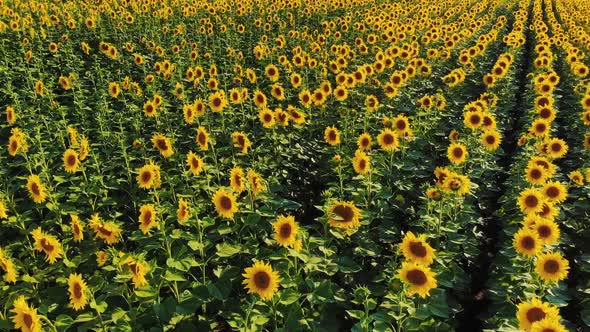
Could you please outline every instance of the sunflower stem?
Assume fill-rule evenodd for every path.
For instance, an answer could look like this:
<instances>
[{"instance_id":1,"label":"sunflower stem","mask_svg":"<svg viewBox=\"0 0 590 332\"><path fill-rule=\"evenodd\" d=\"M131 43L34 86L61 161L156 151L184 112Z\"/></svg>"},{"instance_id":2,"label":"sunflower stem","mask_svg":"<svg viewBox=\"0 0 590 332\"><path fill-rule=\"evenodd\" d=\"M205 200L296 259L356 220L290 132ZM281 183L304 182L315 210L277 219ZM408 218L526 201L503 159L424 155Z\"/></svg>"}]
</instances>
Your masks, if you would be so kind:
<instances>
[{"instance_id":1,"label":"sunflower stem","mask_svg":"<svg viewBox=\"0 0 590 332\"><path fill-rule=\"evenodd\" d=\"M48 319L49 318L43 315L38 316L43 320L51 327L52 331L56 332L58 331L54 324Z\"/></svg>"}]
</instances>

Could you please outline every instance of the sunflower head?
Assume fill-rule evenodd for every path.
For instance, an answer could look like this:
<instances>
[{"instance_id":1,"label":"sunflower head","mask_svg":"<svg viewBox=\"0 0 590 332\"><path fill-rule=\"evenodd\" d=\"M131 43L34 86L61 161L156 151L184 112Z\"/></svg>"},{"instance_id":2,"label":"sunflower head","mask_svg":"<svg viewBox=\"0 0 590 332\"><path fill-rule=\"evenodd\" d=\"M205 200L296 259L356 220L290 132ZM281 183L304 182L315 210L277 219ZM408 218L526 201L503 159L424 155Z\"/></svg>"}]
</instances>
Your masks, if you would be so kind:
<instances>
[{"instance_id":1,"label":"sunflower head","mask_svg":"<svg viewBox=\"0 0 590 332\"><path fill-rule=\"evenodd\" d=\"M274 237L278 244L284 247L293 247L296 241L297 236L299 229L298 224L293 216L287 216L279 215L276 220L273 226L275 232Z\"/></svg>"},{"instance_id":2,"label":"sunflower head","mask_svg":"<svg viewBox=\"0 0 590 332\"><path fill-rule=\"evenodd\" d=\"M405 258L410 261L426 266L428 266L432 264L435 254L435 250L427 243L425 235L421 235L417 237L411 232L407 232L400 246L402 252Z\"/></svg>"},{"instance_id":3,"label":"sunflower head","mask_svg":"<svg viewBox=\"0 0 590 332\"><path fill-rule=\"evenodd\" d=\"M226 192L225 188L219 188L215 193L212 198L216 210L220 216L225 218L232 219L234 214L238 211L238 204L235 197L231 192Z\"/></svg>"},{"instance_id":4,"label":"sunflower head","mask_svg":"<svg viewBox=\"0 0 590 332\"><path fill-rule=\"evenodd\" d=\"M257 261L250 267L246 268L243 275L244 279L243 283L248 292L252 294L258 294L262 300L270 300L278 290L281 279L278 272L273 270L270 264L261 261Z\"/></svg>"},{"instance_id":5,"label":"sunflower head","mask_svg":"<svg viewBox=\"0 0 590 332\"><path fill-rule=\"evenodd\" d=\"M468 156L467 147L461 143L454 143L450 144L447 150L447 156L449 160L450 161L454 164L458 165L464 162Z\"/></svg>"},{"instance_id":6,"label":"sunflower head","mask_svg":"<svg viewBox=\"0 0 590 332\"><path fill-rule=\"evenodd\" d=\"M68 276L68 288L70 300L70 303L76 311L83 309L87 305L88 301L86 293L87 293L87 285L80 274L73 273Z\"/></svg>"},{"instance_id":7,"label":"sunflower head","mask_svg":"<svg viewBox=\"0 0 590 332\"><path fill-rule=\"evenodd\" d=\"M558 308L547 302L543 302L537 298L533 298L530 302L523 302L518 305L517 310L517 317L519 324L519 328L529 332L534 323L546 319L559 320L560 318Z\"/></svg>"},{"instance_id":8,"label":"sunflower head","mask_svg":"<svg viewBox=\"0 0 590 332\"><path fill-rule=\"evenodd\" d=\"M402 280L408 287L407 292L409 296L417 294L423 298L429 296L430 289L436 288L437 284L435 272L434 274L429 267L413 262L403 262L402 267L397 274L398 278Z\"/></svg>"},{"instance_id":9,"label":"sunflower head","mask_svg":"<svg viewBox=\"0 0 590 332\"><path fill-rule=\"evenodd\" d=\"M328 223L332 226L345 230L358 227L360 224L361 210L356 207L353 202L339 201L334 201L328 209Z\"/></svg>"},{"instance_id":10,"label":"sunflower head","mask_svg":"<svg viewBox=\"0 0 590 332\"><path fill-rule=\"evenodd\" d=\"M513 241L513 245L516 251L521 254L525 256L531 257L536 255L540 249L541 245L541 241L538 236L536 231L529 229L525 228L521 228L514 236Z\"/></svg>"},{"instance_id":11,"label":"sunflower head","mask_svg":"<svg viewBox=\"0 0 590 332\"><path fill-rule=\"evenodd\" d=\"M566 278L568 273L569 267L569 262L565 259L562 256L559 252L548 252L537 256L537 261L535 265L535 269L539 276L543 280L547 283L557 282L562 280Z\"/></svg>"}]
</instances>

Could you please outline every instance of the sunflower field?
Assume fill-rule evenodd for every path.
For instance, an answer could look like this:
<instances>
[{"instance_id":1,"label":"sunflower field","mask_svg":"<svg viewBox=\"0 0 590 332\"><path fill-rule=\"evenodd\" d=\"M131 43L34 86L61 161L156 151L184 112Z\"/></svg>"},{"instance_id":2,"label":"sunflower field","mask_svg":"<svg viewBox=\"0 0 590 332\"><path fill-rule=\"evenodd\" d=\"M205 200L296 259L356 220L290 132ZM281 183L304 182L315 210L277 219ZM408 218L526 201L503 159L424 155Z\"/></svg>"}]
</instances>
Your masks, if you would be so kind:
<instances>
[{"instance_id":1,"label":"sunflower field","mask_svg":"<svg viewBox=\"0 0 590 332\"><path fill-rule=\"evenodd\" d=\"M510 331L543 332L590 331L590 1L583 0L95 0L0 0L0 331L391 331Z\"/></svg>"}]
</instances>

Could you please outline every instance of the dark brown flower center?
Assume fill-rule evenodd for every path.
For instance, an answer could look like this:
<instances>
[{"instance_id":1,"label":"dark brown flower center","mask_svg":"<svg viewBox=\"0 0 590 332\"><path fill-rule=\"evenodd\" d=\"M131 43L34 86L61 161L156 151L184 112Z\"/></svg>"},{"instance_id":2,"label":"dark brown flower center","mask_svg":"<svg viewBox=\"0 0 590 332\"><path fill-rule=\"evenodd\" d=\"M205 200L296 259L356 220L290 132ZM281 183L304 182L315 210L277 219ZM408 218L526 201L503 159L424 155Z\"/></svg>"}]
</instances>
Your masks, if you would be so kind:
<instances>
[{"instance_id":1,"label":"dark brown flower center","mask_svg":"<svg viewBox=\"0 0 590 332\"><path fill-rule=\"evenodd\" d=\"M522 238L521 243L522 247L527 250L531 250L535 248L535 239L529 236L525 236L527 237Z\"/></svg>"},{"instance_id":2,"label":"dark brown flower center","mask_svg":"<svg viewBox=\"0 0 590 332\"><path fill-rule=\"evenodd\" d=\"M541 178L542 176L542 172L538 169L532 169L530 173L531 178L534 178L532 179L537 180Z\"/></svg>"},{"instance_id":3,"label":"dark brown flower center","mask_svg":"<svg viewBox=\"0 0 590 332\"><path fill-rule=\"evenodd\" d=\"M40 241L41 246L44 250L48 252L51 252L56 248L48 242L47 239L43 238Z\"/></svg>"},{"instance_id":4,"label":"dark brown flower center","mask_svg":"<svg viewBox=\"0 0 590 332\"><path fill-rule=\"evenodd\" d=\"M455 158L461 158L463 155L463 149L459 147L457 147L453 149L452 153Z\"/></svg>"},{"instance_id":5,"label":"dark brown flower center","mask_svg":"<svg viewBox=\"0 0 590 332\"><path fill-rule=\"evenodd\" d=\"M394 139L393 135L389 134L385 134L383 137L383 141L385 145L390 145L394 143Z\"/></svg>"},{"instance_id":6,"label":"dark brown flower center","mask_svg":"<svg viewBox=\"0 0 590 332\"><path fill-rule=\"evenodd\" d=\"M427 282L427 278L426 274L422 271L418 269L414 269L407 272L406 277L410 283L419 286L423 285Z\"/></svg>"},{"instance_id":7,"label":"dark brown flower center","mask_svg":"<svg viewBox=\"0 0 590 332\"><path fill-rule=\"evenodd\" d=\"M560 268L559 263L555 260L549 260L545 262L543 267L545 272L552 274L554 274L560 270Z\"/></svg>"},{"instance_id":8,"label":"dark brown flower center","mask_svg":"<svg viewBox=\"0 0 590 332\"><path fill-rule=\"evenodd\" d=\"M206 143L206 135L202 132L201 131L198 135L198 141L200 145L205 145Z\"/></svg>"},{"instance_id":9,"label":"dark brown flower center","mask_svg":"<svg viewBox=\"0 0 590 332\"><path fill-rule=\"evenodd\" d=\"M539 205L539 201L537 197L533 195L530 195L525 198L525 205L530 208L534 208Z\"/></svg>"},{"instance_id":10,"label":"dark brown flower center","mask_svg":"<svg viewBox=\"0 0 590 332\"><path fill-rule=\"evenodd\" d=\"M40 194L40 189L38 184L34 182L31 185L31 191L35 196L39 196Z\"/></svg>"},{"instance_id":11,"label":"dark brown flower center","mask_svg":"<svg viewBox=\"0 0 590 332\"><path fill-rule=\"evenodd\" d=\"M427 256L427 251L426 247L421 243L423 242L410 242L410 243L409 247L412 254L418 257L422 258Z\"/></svg>"},{"instance_id":12,"label":"dark brown flower center","mask_svg":"<svg viewBox=\"0 0 590 332\"><path fill-rule=\"evenodd\" d=\"M548 197L553 199L554 198L558 197L560 193L560 191L557 187L553 186L551 186L546 189L545 193Z\"/></svg>"},{"instance_id":13,"label":"dark brown flower center","mask_svg":"<svg viewBox=\"0 0 590 332\"><path fill-rule=\"evenodd\" d=\"M220 204L223 210L230 210L232 207L232 202L230 198L226 196L222 196L220 199Z\"/></svg>"},{"instance_id":14,"label":"dark brown flower center","mask_svg":"<svg viewBox=\"0 0 590 332\"><path fill-rule=\"evenodd\" d=\"M354 216L354 212L352 208L348 206L341 205L337 205L333 210L333 213L342 219L337 222L347 223L352 221Z\"/></svg>"},{"instance_id":15,"label":"dark brown flower center","mask_svg":"<svg viewBox=\"0 0 590 332\"><path fill-rule=\"evenodd\" d=\"M33 320L32 316L28 313L24 313L23 316L23 321L27 328L31 329L33 324Z\"/></svg>"},{"instance_id":16,"label":"dark brown flower center","mask_svg":"<svg viewBox=\"0 0 590 332\"><path fill-rule=\"evenodd\" d=\"M541 225L537 230L538 233L540 238L548 238L551 234L552 232L550 227L545 225Z\"/></svg>"},{"instance_id":17,"label":"dark brown flower center","mask_svg":"<svg viewBox=\"0 0 590 332\"><path fill-rule=\"evenodd\" d=\"M141 175L141 179L143 183L146 183L150 181L152 176L150 171L144 171Z\"/></svg>"},{"instance_id":18,"label":"dark brown flower center","mask_svg":"<svg viewBox=\"0 0 590 332\"><path fill-rule=\"evenodd\" d=\"M289 223L285 223L281 225L279 233L281 238L285 239L291 236L292 230L292 228L290 224Z\"/></svg>"},{"instance_id":19,"label":"dark brown flower center","mask_svg":"<svg viewBox=\"0 0 590 332\"><path fill-rule=\"evenodd\" d=\"M107 229L103 226L102 225L97 228L98 232L107 237L111 236L112 234L112 232Z\"/></svg>"},{"instance_id":20,"label":"dark brown flower center","mask_svg":"<svg viewBox=\"0 0 590 332\"><path fill-rule=\"evenodd\" d=\"M76 156L74 155L69 155L67 159L67 162L68 166L72 167L75 166L76 162Z\"/></svg>"},{"instance_id":21,"label":"dark brown flower center","mask_svg":"<svg viewBox=\"0 0 590 332\"><path fill-rule=\"evenodd\" d=\"M258 289L264 290L268 288L270 284L270 277L268 273L263 271L260 271L255 274L253 278L255 284Z\"/></svg>"},{"instance_id":22,"label":"dark brown flower center","mask_svg":"<svg viewBox=\"0 0 590 332\"><path fill-rule=\"evenodd\" d=\"M495 143L496 142L496 138L492 135L487 135L485 139L487 143L491 145Z\"/></svg>"},{"instance_id":23,"label":"dark brown flower center","mask_svg":"<svg viewBox=\"0 0 590 332\"><path fill-rule=\"evenodd\" d=\"M145 211L143 219L143 224L145 225L149 225L152 221L152 212L148 210L149 211Z\"/></svg>"},{"instance_id":24,"label":"dark brown flower center","mask_svg":"<svg viewBox=\"0 0 590 332\"><path fill-rule=\"evenodd\" d=\"M531 308L533 309L529 309L526 314L527 320L531 323L541 320L546 317L546 313L540 308Z\"/></svg>"},{"instance_id":25,"label":"dark brown flower center","mask_svg":"<svg viewBox=\"0 0 590 332\"><path fill-rule=\"evenodd\" d=\"M479 115L475 114L470 117L470 123L474 125L478 125L481 121L481 117Z\"/></svg>"},{"instance_id":26,"label":"dark brown flower center","mask_svg":"<svg viewBox=\"0 0 590 332\"><path fill-rule=\"evenodd\" d=\"M81 283L75 282L73 288L73 294L76 299L80 299L82 296L82 288L80 284Z\"/></svg>"},{"instance_id":27,"label":"dark brown flower center","mask_svg":"<svg viewBox=\"0 0 590 332\"><path fill-rule=\"evenodd\" d=\"M335 141L336 139L336 132L334 130L330 130L328 134L328 137L330 141Z\"/></svg>"},{"instance_id":28,"label":"dark brown flower center","mask_svg":"<svg viewBox=\"0 0 590 332\"><path fill-rule=\"evenodd\" d=\"M554 152L560 152L562 149L562 147L560 143L555 143L551 144L551 150Z\"/></svg>"}]
</instances>

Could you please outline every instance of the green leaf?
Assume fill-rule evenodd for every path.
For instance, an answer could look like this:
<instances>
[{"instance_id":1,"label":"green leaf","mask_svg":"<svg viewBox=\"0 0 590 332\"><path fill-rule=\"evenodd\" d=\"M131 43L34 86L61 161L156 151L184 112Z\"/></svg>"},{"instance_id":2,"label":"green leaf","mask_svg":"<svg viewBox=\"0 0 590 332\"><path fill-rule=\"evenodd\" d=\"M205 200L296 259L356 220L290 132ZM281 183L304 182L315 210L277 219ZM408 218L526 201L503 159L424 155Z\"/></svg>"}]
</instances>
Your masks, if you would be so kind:
<instances>
[{"instance_id":1,"label":"green leaf","mask_svg":"<svg viewBox=\"0 0 590 332\"><path fill-rule=\"evenodd\" d=\"M216 244L217 254L218 256L223 257L230 257L240 252L242 247L238 246L233 246L229 244L226 243Z\"/></svg>"},{"instance_id":2,"label":"green leaf","mask_svg":"<svg viewBox=\"0 0 590 332\"><path fill-rule=\"evenodd\" d=\"M284 289L281 294L280 300L279 302L284 305L288 305L298 300L300 296L299 292L293 289Z\"/></svg>"},{"instance_id":3,"label":"green leaf","mask_svg":"<svg viewBox=\"0 0 590 332\"><path fill-rule=\"evenodd\" d=\"M166 272L163 278L168 281L186 281L186 278L179 274L171 272L170 270L166 270Z\"/></svg>"}]
</instances>

